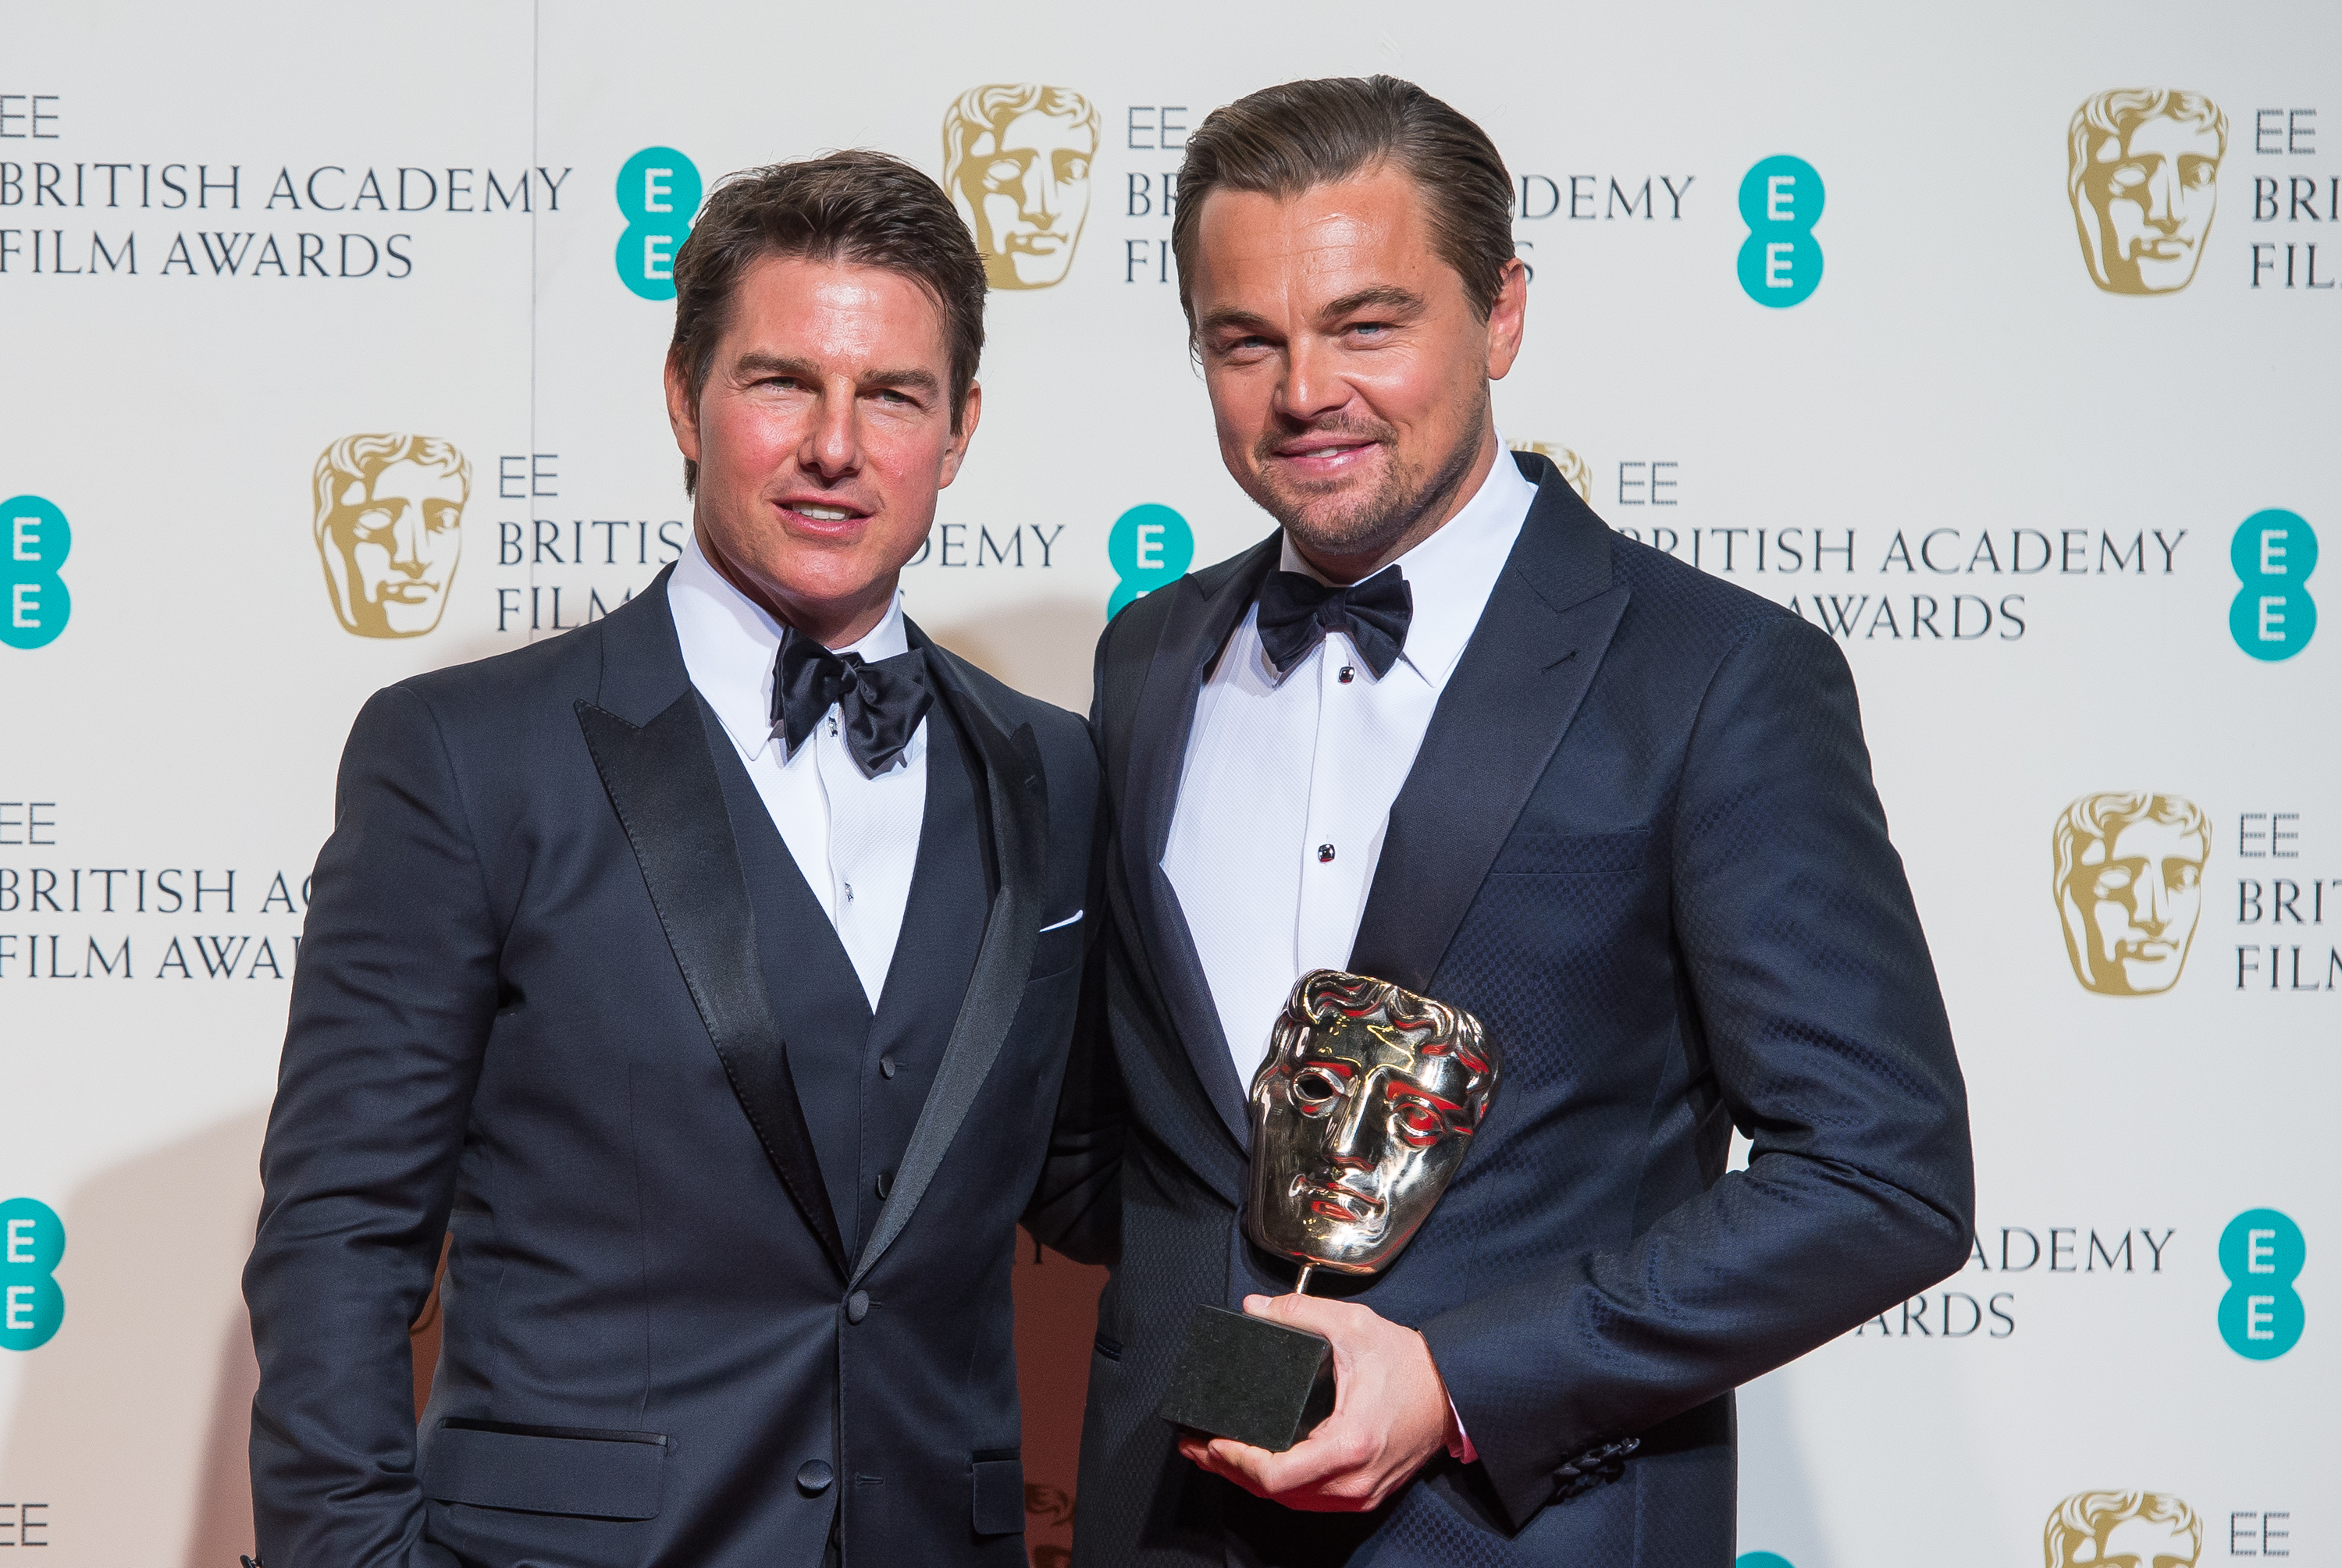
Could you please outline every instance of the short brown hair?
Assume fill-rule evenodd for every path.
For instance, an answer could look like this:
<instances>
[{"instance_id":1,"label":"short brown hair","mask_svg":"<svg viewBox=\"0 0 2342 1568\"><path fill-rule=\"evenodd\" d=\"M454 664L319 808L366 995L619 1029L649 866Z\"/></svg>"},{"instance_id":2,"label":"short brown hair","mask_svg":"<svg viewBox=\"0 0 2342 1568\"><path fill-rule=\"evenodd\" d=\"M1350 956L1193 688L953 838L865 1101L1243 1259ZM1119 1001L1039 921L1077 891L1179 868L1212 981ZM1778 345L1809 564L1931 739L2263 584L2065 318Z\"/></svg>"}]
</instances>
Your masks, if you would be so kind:
<instances>
[{"instance_id":1,"label":"short brown hair","mask_svg":"<svg viewBox=\"0 0 2342 1568\"><path fill-rule=\"evenodd\" d=\"M672 265L677 308L668 359L683 367L695 401L712 368L716 347L729 325L735 283L751 263L776 255L881 267L918 282L943 312L948 342L952 430L957 434L983 348L986 275L971 235L940 186L915 166L888 154L859 149L738 172L723 180L703 206ZM686 460L686 492L696 491L697 464Z\"/></svg>"},{"instance_id":2,"label":"short brown hair","mask_svg":"<svg viewBox=\"0 0 2342 1568\"><path fill-rule=\"evenodd\" d=\"M1476 124L1411 82L1381 76L1302 80L1266 88L1213 111L1187 138L1170 243L1180 271L1180 302L1194 330L1191 286L1203 202L1214 190L1238 190L1284 198L1389 164L1405 171L1423 192L1437 252L1460 278L1476 312L1486 321L1501 289L1505 265L1514 258L1512 181L1499 153Z\"/></svg>"}]
</instances>

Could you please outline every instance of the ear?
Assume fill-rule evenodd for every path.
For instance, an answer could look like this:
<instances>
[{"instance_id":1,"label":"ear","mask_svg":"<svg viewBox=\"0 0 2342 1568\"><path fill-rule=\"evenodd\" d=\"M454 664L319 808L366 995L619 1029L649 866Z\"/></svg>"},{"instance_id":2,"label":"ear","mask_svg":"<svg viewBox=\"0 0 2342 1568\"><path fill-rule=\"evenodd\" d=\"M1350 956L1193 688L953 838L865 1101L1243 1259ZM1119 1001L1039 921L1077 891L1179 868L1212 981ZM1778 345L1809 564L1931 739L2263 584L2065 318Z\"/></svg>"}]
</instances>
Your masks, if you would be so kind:
<instances>
[{"instance_id":1,"label":"ear","mask_svg":"<svg viewBox=\"0 0 2342 1568\"><path fill-rule=\"evenodd\" d=\"M1489 315L1486 372L1489 380L1501 379L1507 374L1520 351L1525 329L1527 278L1526 265L1516 258L1506 262L1498 291Z\"/></svg>"},{"instance_id":2,"label":"ear","mask_svg":"<svg viewBox=\"0 0 2342 1568\"><path fill-rule=\"evenodd\" d=\"M962 414L959 429L945 451L938 488L948 487L956 478L980 421L982 394L980 384L971 383Z\"/></svg>"},{"instance_id":3,"label":"ear","mask_svg":"<svg viewBox=\"0 0 2342 1568\"><path fill-rule=\"evenodd\" d=\"M691 391L687 371L678 352L671 351L665 364L665 394L671 426L679 450L686 458L695 463L701 461L701 447L696 413L696 401Z\"/></svg>"}]
</instances>

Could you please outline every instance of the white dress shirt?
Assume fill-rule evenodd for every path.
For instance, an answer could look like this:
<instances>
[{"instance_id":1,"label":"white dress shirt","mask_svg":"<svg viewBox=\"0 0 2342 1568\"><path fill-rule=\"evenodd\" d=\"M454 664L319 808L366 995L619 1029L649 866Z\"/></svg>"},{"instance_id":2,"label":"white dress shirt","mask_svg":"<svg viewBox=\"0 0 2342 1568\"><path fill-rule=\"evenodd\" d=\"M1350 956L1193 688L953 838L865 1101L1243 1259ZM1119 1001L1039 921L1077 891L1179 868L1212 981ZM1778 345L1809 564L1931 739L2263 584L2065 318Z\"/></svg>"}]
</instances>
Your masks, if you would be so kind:
<instances>
[{"instance_id":1,"label":"white dress shirt","mask_svg":"<svg viewBox=\"0 0 2342 1568\"><path fill-rule=\"evenodd\" d=\"M846 746L836 704L791 757L771 707L783 625L716 572L693 537L667 583L670 605L688 677L722 723L794 861L831 921L875 1013L898 940L916 866L926 795L928 726L924 717L895 765L866 779ZM853 653L873 662L908 651L899 593L876 627L839 654Z\"/></svg>"},{"instance_id":2,"label":"white dress shirt","mask_svg":"<svg viewBox=\"0 0 2342 1568\"><path fill-rule=\"evenodd\" d=\"M1345 633L1330 633L1280 680L1262 648L1255 607L1247 612L1201 690L1162 866L1181 903L1241 1084L1249 1086L1285 999L1303 972L1347 966L1395 801L1418 753L1439 697L1479 619L1537 493L1502 448L1490 474L1460 512L1397 562L1412 593L1412 617L1400 657L1378 681ZM1286 540L1281 566L1322 579Z\"/></svg>"}]
</instances>

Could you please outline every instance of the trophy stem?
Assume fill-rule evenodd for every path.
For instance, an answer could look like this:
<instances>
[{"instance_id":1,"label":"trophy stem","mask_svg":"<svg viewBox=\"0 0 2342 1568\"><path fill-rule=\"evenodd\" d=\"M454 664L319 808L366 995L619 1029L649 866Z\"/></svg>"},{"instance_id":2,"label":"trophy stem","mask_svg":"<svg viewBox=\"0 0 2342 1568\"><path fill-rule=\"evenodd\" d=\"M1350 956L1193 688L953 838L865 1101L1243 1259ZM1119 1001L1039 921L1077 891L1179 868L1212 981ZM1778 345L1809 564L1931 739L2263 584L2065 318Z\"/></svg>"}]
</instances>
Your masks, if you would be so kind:
<instances>
[{"instance_id":1,"label":"trophy stem","mask_svg":"<svg viewBox=\"0 0 2342 1568\"><path fill-rule=\"evenodd\" d=\"M1296 1295L1305 1294L1309 1280L1314 1270L1315 1264L1303 1264L1300 1269L1296 1277L1292 1293Z\"/></svg>"}]
</instances>

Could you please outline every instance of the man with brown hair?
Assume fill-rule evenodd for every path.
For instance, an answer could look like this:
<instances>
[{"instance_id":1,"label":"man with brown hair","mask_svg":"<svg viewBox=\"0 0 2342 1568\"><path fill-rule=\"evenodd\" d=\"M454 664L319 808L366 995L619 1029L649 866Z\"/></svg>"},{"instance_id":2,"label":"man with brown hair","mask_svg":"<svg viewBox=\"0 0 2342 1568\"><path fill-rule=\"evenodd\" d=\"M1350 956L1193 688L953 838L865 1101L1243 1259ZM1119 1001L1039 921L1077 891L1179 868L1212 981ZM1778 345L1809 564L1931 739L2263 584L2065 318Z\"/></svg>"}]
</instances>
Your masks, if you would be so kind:
<instances>
[{"instance_id":1,"label":"man with brown hair","mask_svg":"<svg viewBox=\"0 0 2342 1568\"><path fill-rule=\"evenodd\" d=\"M1095 714L1111 824L1098 967L1119 1094L1090 1108L1101 1154L1119 1137L1120 1259L1101 1304L1084 1442L1076 1559L1086 1567L1459 1563L1726 1567L1734 1556L1734 1390L1961 1266L1969 1243L1972 1180L1963 1087L1927 948L1871 781L1849 672L1831 640L1774 604L1613 534L1542 455L1505 451L1490 396L1522 349L1528 295L1509 233L1510 176L1480 128L1411 84L1384 78L1288 83L1215 111L1188 140L1172 246L1226 468L1280 528L1256 548L1136 600L1100 640ZM1368 974L1476 1014L1504 1063L1504 1083L1443 1198L1385 1273L1295 1286L1292 1265L1250 1244L1239 1222L1249 1158L1246 1090L1296 977L1323 967ZM1198 1303L1264 1313L1331 1340L1339 1402L1322 1427L1282 1454L1166 1428L1155 1416ZM1725 1170L1736 1124L1755 1140L1746 1172Z\"/></svg>"},{"instance_id":2,"label":"man with brown hair","mask_svg":"<svg viewBox=\"0 0 2342 1568\"><path fill-rule=\"evenodd\" d=\"M335 829L319 859L263 1168L265 1199L245 1282L261 1373L250 1440L258 1543L275 1568L450 1568L455 1564L1023 1564L1024 1502L1009 1293L1014 1227L1037 1187L1080 979L1096 765L1080 720L1011 691L929 642L901 613L896 586L978 427L984 265L944 192L907 164L864 152L741 175L715 192L676 259L676 315L665 385L696 524L682 560L607 619L509 655L399 683L365 704L344 755ZM428 1409L415 1424L405 1333L428 1294L445 1236L444 1340Z\"/></svg>"}]
</instances>

